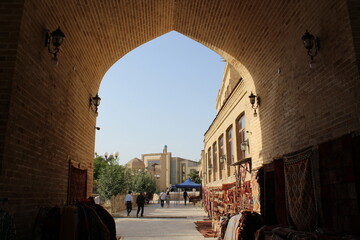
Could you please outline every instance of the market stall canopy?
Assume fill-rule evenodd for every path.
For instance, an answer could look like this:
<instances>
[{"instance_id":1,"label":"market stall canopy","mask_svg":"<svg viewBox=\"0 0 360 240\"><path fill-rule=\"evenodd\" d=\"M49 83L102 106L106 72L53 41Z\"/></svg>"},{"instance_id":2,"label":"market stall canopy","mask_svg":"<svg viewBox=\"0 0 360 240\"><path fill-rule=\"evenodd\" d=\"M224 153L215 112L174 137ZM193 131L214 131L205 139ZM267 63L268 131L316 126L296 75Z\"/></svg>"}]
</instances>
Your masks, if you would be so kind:
<instances>
[{"instance_id":1,"label":"market stall canopy","mask_svg":"<svg viewBox=\"0 0 360 240\"><path fill-rule=\"evenodd\" d=\"M178 188L200 188L203 186L200 184L194 183L194 182L189 179L191 178L186 179L183 183L179 184L176 184L175 187Z\"/></svg>"}]
</instances>

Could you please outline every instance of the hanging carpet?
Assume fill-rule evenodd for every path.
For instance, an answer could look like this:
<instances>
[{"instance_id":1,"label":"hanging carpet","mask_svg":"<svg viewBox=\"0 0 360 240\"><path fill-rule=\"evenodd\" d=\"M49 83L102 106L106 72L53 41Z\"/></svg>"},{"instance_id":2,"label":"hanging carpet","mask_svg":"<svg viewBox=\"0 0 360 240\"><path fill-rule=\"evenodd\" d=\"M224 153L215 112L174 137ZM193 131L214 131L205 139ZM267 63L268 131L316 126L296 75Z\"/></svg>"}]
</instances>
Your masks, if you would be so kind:
<instances>
[{"instance_id":1,"label":"hanging carpet","mask_svg":"<svg viewBox=\"0 0 360 240\"><path fill-rule=\"evenodd\" d=\"M316 226L316 212L314 192L312 176L311 162L312 152L312 147L304 150L290 154L284 156L284 168L285 182L287 206L289 217L289 222L294 224L297 230L304 231L312 231Z\"/></svg>"}]
</instances>

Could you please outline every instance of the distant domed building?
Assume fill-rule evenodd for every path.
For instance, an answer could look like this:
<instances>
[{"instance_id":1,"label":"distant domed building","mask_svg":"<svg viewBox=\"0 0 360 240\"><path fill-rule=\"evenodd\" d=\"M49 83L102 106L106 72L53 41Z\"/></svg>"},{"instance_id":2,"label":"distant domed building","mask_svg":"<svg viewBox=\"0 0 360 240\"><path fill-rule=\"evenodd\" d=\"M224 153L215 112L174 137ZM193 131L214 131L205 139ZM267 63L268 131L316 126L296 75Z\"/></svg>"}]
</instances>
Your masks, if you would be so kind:
<instances>
[{"instance_id":1,"label":"distant domed building","mask_svg":"<svg viewBox=\"0 0 360 240\"><path fill-rule=\"evenodd\" d=\"M131 160L127 163L126 162L126 167L129 168L136 170L140 169L144 169L145 168L145 164L144 163L141 159L137 158L134 158Z\"/></svg>"},{"instance_id":2,"label":"distant domed building","mask_svg":"<svg viewBox=\"0 0 360 240\"><path fill-rule=\"evenodd\" d=\"M198 170L199 162L179 157L172 157L172 153L168 151L168 146L164 144L163 152L155 153L142 154L142 159L135 158L131 160L125 164L126 167L134 170L143 169L157 179L159 189L164 190L170 187L183 182L187 179L190 172Z\"/></svg>"}]
</instances>

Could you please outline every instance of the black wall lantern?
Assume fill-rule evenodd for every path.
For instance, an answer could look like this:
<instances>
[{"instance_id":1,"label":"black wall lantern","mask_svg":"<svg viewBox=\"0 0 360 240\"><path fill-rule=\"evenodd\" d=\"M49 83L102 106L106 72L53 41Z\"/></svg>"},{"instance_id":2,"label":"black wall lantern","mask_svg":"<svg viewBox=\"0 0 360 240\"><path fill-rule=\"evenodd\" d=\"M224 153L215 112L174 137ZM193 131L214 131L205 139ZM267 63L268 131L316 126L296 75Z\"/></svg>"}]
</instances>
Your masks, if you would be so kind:
<instances>
[{"instance_id":1,"label":"black wall lantern","mask_svg":"<svg viewBox=\"0 0 360 240\"><path fill-rule=\"evenodd\" d=\"M256 108L257 110L260 104L260 97L253 94L253 93L252 91L249 97L250 101L250 102L252 106L252 107L254 110L254 117L258 116L257 115Z\"/></svg>"},{"instance_id":2,"label":"black wall lantern","mask_svg":"<svg viewBox=\"0 0 360 240\"><path fill-rule=\"evenodd\" d=\"M303 40L304 47L306 48L308 52L307 52L308 54L311 58L312 61L314 57L315 57L320 49L320 41L318 37L315 37L306 30L305 34L303 35L301 39ZM314 47L314 52L312 51L313 49Z\"/></svg>"},{"instance_id":3,"label":"black wall lantern","mask_svg":"<svg viewBox=\"0 0 360 240\"><path fill-rule=\"evenodd\" d=\"M97 114L98 110L98 106L100 105L101 98L98 95L97 93L95 97L90 97L89 101L90 107L94 107L96 109L94 109Z\"/></svg>"},{"instance_id":4,"label":"black wall lantern","mask_svg":"<svg viewBox=\"0 0 360 240\"><path fill-rule=\"evenodd\" d=\"M53 54L52 63L53 61L54 65L58 65L58 60L57 55L60 50L60 46L61 46L65 37L65 35L60 29L60 27L59 26L56 30L50 33L49 29L48 31L47 29L45 41L45 45L48 49L48 52L52 54Z\"/></svg>"}]
</instances>

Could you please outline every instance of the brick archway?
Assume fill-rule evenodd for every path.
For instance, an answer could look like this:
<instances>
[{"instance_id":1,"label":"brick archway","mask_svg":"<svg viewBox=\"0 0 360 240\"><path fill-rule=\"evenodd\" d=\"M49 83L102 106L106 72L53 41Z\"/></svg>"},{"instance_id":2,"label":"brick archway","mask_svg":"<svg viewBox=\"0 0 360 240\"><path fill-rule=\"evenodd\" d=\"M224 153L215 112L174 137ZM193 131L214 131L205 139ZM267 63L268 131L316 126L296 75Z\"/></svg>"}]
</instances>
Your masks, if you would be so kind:
<instances>
[{"instance_id":1,"label":"brick archway","mask_svg":"<svg viewBox=\"0 0 360 240\"><path fill-rule=\"evenodd\" d=\"M69 160L75 160L88 169L92 169L96 114L89 109L88 99L97 92L103 75L112 64L134 48L170 31L174 30L203 44L221 55L235 66L245 77L251 74L257 93L263 98L259 118L261 123L262 147L257 156L266 162L282 154L337 137L359 128L359 77L357 53L358 43L352 39L358 34L355 27L357 13L353 5L349 14L348 0L295 1L229 0L180 0L158 0L140 1L126 0L100 1L70 0L53 2L44 0L25 0L14 3L10 1L2 3L0 15L3 28L0 40L1 109L0 114L1 188L0 193L10 200L7 208L17 217L20 237L28 235L37 209L45 205L63 204L66 198L67 180L67 164ZM67 37L59 55L60 64L56 68L50 64L50 56L43 44L45 29L53 30L60 25ZM308 65L309 59L300 39L306 29L320 37L322 45L321 53L316 58L318 68L310 69ZM88 191L92 181L90 176Z\"/></svg>"}]
</instances>

